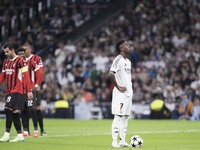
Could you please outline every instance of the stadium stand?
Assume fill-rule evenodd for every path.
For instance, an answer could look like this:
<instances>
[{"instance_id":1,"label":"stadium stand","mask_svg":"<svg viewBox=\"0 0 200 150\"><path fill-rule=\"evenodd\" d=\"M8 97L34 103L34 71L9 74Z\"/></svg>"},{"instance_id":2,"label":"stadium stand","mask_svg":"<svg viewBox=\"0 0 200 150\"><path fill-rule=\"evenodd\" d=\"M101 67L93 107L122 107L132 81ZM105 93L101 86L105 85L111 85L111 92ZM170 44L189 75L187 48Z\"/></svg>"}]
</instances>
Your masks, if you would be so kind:
<instances>
[{"instance_id":1,"label":"stadium stand","mask_svg":"<svg viewBox=\"0 0 200 150\"><path fill-rule=\"evenodd\" d=\"M134 51L138 53L139 59L136 67L132 70L134 95L133 102L141 108L145 108L145 113L138 110L138 115L131 118L143 118L143 113L147 119L150 110L146 109L150 104L158 95L163 100L170 111L172 119L179 119L183 115L179 111L179 106L187 104L188 101L200 96L200 53L200 33L199 35L200 25L199 17L200 11L200 4L198 0L186 1L179 0L169 1L165 0L159 1L137 0L131 1L125 0L122 6L122 1L96 1L96 3L89 4L84 0L84 7L77 9L73 4L65 5L61 0L56 4L51 3L49 10L47 9L49 5L42 5L42 15L38 17L44 17L38 26L37 22L31 23L29 28L37 34L33 39L39 43L34 44L35 48L40 49L39 54L44 54L45 76L42 87L43 93L43 98L47 104L47 108L60 98L60 92L64 99L68 101L70 105L71 117L74 118L74 101L77 97L78 93L82 93L82 99L88 98L88 95L93 96L92 100L85 103L95 107L97 106L101 108L103 118L111 118L110 110L111 92L113 86L107 78L107 73L111 61L115 55L115 43L120 39L125 39L133 44ZM94 9L99 13L91 16L90 18L86 15L82 15L82 19L87 18L84 22L80 21L75 25L73 18L85 12L93 13ZM21 39L14 34L10 34L11 37L1 35L1 41L8 39L21 43ZM2 7L7 4L0 5L1 20L7 17L9 13L4 13ZM188 94L188 99L180 99L183 93ZM64 23L62 14L68 14ZM4 35L9 35L11 29L7 28L8 32ZM30 3L29 9L36 5ZM37 1L37 8L42 1ZM31 40L30 35L25 37ZM52 114L48 114L47 117L52 117ZM59 7L59 2L64 5ZM195 107L200 105L195 102ZM192 119L197 117L187 116ZM81 13L76 10L84 10ZM171 106L175 106L173 110Z\"/></svg>"}]
</instances>

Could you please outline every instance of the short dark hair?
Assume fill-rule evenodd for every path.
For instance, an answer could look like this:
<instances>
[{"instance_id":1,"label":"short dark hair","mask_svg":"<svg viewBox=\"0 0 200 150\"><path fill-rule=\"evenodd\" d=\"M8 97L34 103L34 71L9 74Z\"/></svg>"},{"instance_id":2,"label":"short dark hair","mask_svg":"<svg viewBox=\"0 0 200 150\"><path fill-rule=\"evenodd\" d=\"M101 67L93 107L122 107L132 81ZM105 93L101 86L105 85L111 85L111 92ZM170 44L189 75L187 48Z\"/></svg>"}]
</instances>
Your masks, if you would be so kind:
<instances>
[{"instance_id":1,"label":"short dark hair","mask_svg":"<svg viewBox=\"0 0 200 150\"><path fill-rule=\"evenodd\" d=\"M4 43L2 47L2 49L4 49L9 48L10 50L14 49L14 51L16 47L13 43L7 42L8 43Z\"/></svg>"},{"instance_id":2,"label":"short dark hair","mask_svg":"<svg viewBox=\"0 0 200 150\"><path fill-rule=\"evenodd\" d=\"M126 40L120 40L116 45L116 49L119 54L121 52L120 47L125 41Z\"/></svg>"},{"instance_id":3,"label":"short dark hair","mask_svg":"<svg viewBox=\"0 0 200 150\"><path fill-rule=\"evenodd\" d=\"M33 48L31 44L27 42L28 43L25 43L21 46L26 46L31 48L32 50Z\"/></svg>"},{"instance_id":4,"label":"short dark hair","mask_svg":"<svg viewBox=\"0 0 200 150\"><path fill-rule=\"evenodd\" d=\"M17 49L16 52L17 53L22 51L26 52L24 51L27 50L21 47Z\"/></svg>"}]
</instances>

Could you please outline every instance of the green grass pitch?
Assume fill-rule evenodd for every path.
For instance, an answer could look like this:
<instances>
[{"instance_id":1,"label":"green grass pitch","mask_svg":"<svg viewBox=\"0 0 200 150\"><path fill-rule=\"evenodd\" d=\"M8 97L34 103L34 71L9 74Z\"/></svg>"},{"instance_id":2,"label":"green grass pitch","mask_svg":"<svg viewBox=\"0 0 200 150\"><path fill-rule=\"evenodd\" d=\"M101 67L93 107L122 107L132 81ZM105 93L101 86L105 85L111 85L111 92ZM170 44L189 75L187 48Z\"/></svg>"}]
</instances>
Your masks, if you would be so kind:
<instances>
[{"instance_id":1,"label":"green grass pitch","mask_svg":"<svg viewBox=\"0 0 200 150\"><path fill-rule=\"evenodd\" d=\"M92 120L86 121L63 119L44 119L45 129L47 133L47 137L41 137L35 138L31 137L25 138L25 142L13 143L5 142L7 143L0 143L0 150L111 150L115 149L111 147L111 132L110 134L112 120ZM200 150L200 121L190 121L168 120L129 120L127 135L127 143L132 135L140 135L144 141L144 145L138 149L143 150ZM4 132L5 128L5 119L0 119L0 136L2 136ZM11 140L16 134L13 126L12 125ZM32 122L30 119L31 130L32 132ZM119 148L125 150L125 149L129 150L129 148Z\"/></svg>"}]
</instances>

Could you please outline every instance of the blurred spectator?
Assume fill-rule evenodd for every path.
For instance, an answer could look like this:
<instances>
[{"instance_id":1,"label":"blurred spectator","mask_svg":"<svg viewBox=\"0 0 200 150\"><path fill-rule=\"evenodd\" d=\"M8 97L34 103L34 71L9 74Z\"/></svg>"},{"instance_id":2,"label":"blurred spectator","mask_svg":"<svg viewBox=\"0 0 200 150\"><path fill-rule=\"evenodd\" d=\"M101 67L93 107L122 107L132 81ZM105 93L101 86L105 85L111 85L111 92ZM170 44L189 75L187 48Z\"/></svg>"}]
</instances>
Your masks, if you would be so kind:
<instances>
[{"instance_id":1,"label":"blurred spectator","mask_svg":"<svg viewBox=\"0 0 200 150\"><path fill-rule=\"evenodd\" d=\"M92 83L96 82L95 81L100 79L101 71L99 70L97 70L96 65L95 63L89 73L89 77L90 77Z\"/></svg>"},{"instance_id":2,"label":"blurred spectator","mask_svg":"<svg viewBox=\"0 0 200 150\"><path fill-rule=\"evenodd\" d=\"M105 55L105 52L97 51L97 53L93 60L93 64L97 65L96 66L96 70L99 71L103 72L103 74L106 70L106 66L108 65L108 60L109 62L108 56Z\"/></svg>"},{"instance_id":3,"label":"blurred spectator","mask_svg":"<svg viewBox=\"0 0 200 150\"><path fill-rule=\"evenodd\" d=\"M81 93L77 93L77 96L74 100L74 107L75 119L85 120L89 119L90 113L91 103L86 102L86 99L84 97L83 92L79 92Z\"/></svg>"},{"instance_id":4,"label":"blurred spectator","mask_svg":"<svg viewBox=\"0 0 200 150\"><path fill-rule=\"evenodd\" d=\"M139 103L141 103L144 99L144 94L142 90L142 89L139 84L135 83L133 83L134 90L134 94L133 101Z\"/></svg>"},{"instance_id":5,"label":"blurred spectator","mask_svg":"<svg viewBox=\"0 0 200 150\"><path fill-rule=\"evenodd\" d=\"M169 110L165 105L164 101L160 99L156 99L152 101L150 105L151 112L150 117L150 119L170 119L171 117L170 111Z\"/></svg>"},{"instance_id":6,"label":"blurred spectator","mask_svg":"<svg viewBox=\"0 0 200 150\"><path fill-rule=\"evenodd\" d=\"M64 50L68 52L72 52L69 54L74 53L76 52L76 47L72 42L69 38L64 46Z\"/></svg>"},{"instance_id":7,"label":"blurred spectator","mask_svg":"<svg viewBox=\"0 0 200 150\"><path fill-rule=\"evenodd\" d=\"M83 98L84 98L87 103L88 101L88 104L93 102L94 101L94 97L92 93L92 92L89 91L85 89L83 93Z\"/></svg>"},{"instance_id":8,"label":"blurred spectator","mask_svg":"<svg viewBox=\"0 0 200 150\"><path fill-rule=\"evenodd\" d=\"M67 87L64 88L62 92L63 93L62 96L63 94L63 99L69 102L73 102L73 101L76 96L75 97L75 92L72 87L72 85L70 82Z\"/></svg>"},{"instance_id":9,"label":"blurred spectator","mask_svg":"<svg viewBox=\"0 0 200 150\"><path fill-rule=\"evenodd\" d=\"M58 48L55 50L54 54L56 58L55 57L56 61L55 59L56 63L56 67L58 68L61 67L63 63L65 60L66 56L64 48L64 43L63 42L59 42L58 44Z\"/></svg>"},{"instance_id":10,"label":"blurred spectator","mask_svg":"<svg viewBox=\"0 0 200 150\"><path fill-rule=\"evenodd\" d=\"M176 112L175 111L176 107L175 98L174 100L173 96L169 95L165 100L165 106L169 111L170 114L169 119L172 118L174 119L174 115Z\"/></svg>"},{"instance_id":11,"label":"blurred spectator","mask_svg":"<svg viewBox=\"0 0 200 150\"><path fill-rule=\"evenodd\" d=\"M74 81L75 79L73 74L71 73L73 72L68 71L65 65L64 66L64 62L61 67L58 68L60 69L57 69L56 77L59 85L63 88L62 89L68 86L68 84Z\"/></svg>"},{"instance_id":12,"label":"blurred spectator","mask_svg":"<svg viewBox=\"0 0 200 150\"><path fill-rule=\"evenodd\" d=\"M192 115L193 111L193 104L192 102L186 93L184 93L180 96L179 109L179 119L182 119L180 120L184 119L189 120Z\"/></svg>"},{"instance_id":13,"label":"blurred spectator","mask_svg":"<svg viewBox=\"0 0 200 150\"><path fill-rule=\"evenodd\" d=\"M192 120L200 120L200 100L199 96L194 96L193 101L193 109L192 116L189 118Z\"/></svg>"},{"instance_id":14,"label":"blurred spectator","mask_svg":"<svg viewBox=\"0 0 200 150\"><path fill-rule=\"evenodd\" d=\"M63 99L58 99L60 100L56 100L55 105L55 112L54 117L57 118L70 118L69 105L68 101L67 101Z\"/></svg>"}]
</instances>

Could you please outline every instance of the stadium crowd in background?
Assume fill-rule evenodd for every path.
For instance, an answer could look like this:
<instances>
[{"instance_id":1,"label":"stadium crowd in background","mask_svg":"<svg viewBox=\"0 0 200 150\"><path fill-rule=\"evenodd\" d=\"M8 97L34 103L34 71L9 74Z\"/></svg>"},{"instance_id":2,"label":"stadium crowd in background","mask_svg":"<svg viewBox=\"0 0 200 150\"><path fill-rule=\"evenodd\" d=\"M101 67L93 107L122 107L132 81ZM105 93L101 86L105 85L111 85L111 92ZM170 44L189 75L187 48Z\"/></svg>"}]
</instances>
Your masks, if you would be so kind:
<instances>
[{"instance_id":1,"label":"stadium crowd in background","mask_svg":"<svg viewBox=\"0 0 200 150\"><path fill-rule=\"evenodd\" d=\"M91 31L85 36L78 39L75 43L69 39L64 40L59 42L57 49L50 53L44 63L44 79L42 85L42 98L48 104L62 98L73 104L74 100L77 99L77 95L82 96L81 100L76 101L76 106L83 101L88 104L101 105L103 103L111 103L111 93L113 86L107 76L108 70L115 55L115 43L120 39L124 39L130 42L139 56L139 60L136 67L132 70L133 76L133 86L134 94L133 103L149 105L155 99L157 95L161 95L160 99L166 102L166 106L171 112L171 119L199 119L200 114L199 110L200 82L200 31L200 3L196 0L184 2L181 0L169 1L165 0L159 1L153 1L143 0L135 7L130 3L126 8L119 16L116 16L98 29ZM102 107L103 118L111 118L109 107ZM187 115L187 105L191 100L195 113ZM44 110L46 117L53 117L53 112L46 109ZM37 35L33 41L41 41L41 36ZM187 95L186 100L183 95ZM11 40L16 39L12 37Z\"/></svg>"},{"instance_id":2,"label":"stadium crowd in background","mask_svg":"<svg viewBox=\"0 0 200 150\"><path fill-rule=\"evenodd\" d=\"M62 36L71 32L92 17L96 16L99 12L109 4L111 0L102 0L98 1L88 0L62 0L58 1L48 0L28 0L30 1L22 0L15 0L17 1L9 0L0 0L0 21L1 27L0 32L0 41L8 41L8 39L20 45L26 42L30 43L30 44L34 45L36 51L43 48L48 45L45 43L51 44Z\"/></svg>"}]
</instances>

